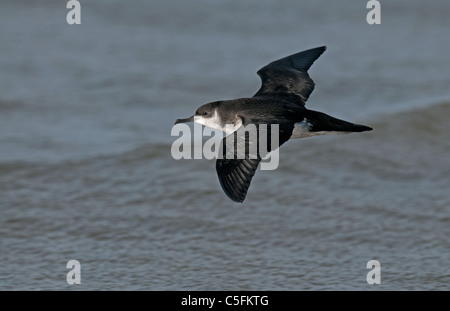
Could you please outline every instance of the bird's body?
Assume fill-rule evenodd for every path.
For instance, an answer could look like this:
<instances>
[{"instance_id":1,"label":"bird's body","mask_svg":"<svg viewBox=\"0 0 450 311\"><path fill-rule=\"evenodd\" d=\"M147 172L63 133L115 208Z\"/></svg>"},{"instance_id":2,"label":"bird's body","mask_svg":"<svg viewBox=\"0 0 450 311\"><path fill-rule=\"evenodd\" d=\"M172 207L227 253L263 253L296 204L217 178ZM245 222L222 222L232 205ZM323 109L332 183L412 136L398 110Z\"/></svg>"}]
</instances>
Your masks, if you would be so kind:
<instances>
[{"instance_id":1,"label":"bird's body","mask_svg":"<svg viewBox=\"0 0 450 311\"><path fill-rule=\"evenodd\" d=\"M292 135L290 139L307 137L338 132L356 132L368 130L368 127L355 124L334 118L323 113L307 109L303 106L298 105L287 101L268 98L264 98L252 97L221 101L215 102L208 104L212 110L212 117L208 118L198 117L193 116L195 122L220 130L229 134L235 131L242 125L255 124L291 124L294 126Z\"/></svg>"},{"instance_id":2,"label":"bird's body","mask_svg":"<svg viewBox=\"0 0 450 311\"><path fill-rule=\"evenodd\" d=\"M278 147L290 139L301 138L325 134L359 132L371 130L369 127L352 123L335 118L326 114L305 108L305 103L314 88L314 84L307 71L315 60L325 51L325 47L319 47L292 55L273 62L262 68L258 72L262 80L261 88L253 97L213 102L204 105L198 108L194 116L186 119L177 119L176 123L193 121L234 135L236 140L240 129L250 124L261 125L279 125L278 139ZM241 158L226 157L222 159L217 159L216 168L221 186L225 192L233 201L242 202L245 198L251 180L261 160L260 153L255 157L248 156ZM227 138L223 138L223 146L227 144ZM273 151L268 144L267 151Z\"/></svg>"}]
</instances>

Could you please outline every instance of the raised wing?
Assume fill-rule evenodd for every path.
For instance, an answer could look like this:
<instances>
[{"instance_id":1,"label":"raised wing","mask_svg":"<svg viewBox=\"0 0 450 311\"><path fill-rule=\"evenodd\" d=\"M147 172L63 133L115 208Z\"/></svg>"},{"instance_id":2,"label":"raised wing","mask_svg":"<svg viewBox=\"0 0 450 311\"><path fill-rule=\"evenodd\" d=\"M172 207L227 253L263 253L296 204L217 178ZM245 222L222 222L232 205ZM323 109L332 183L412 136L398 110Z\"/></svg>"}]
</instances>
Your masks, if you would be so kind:
<instances>
[{"instance_id":1,"label":"raised wing","mask_svg":"<svg viewBox=\"0 0 450 311\"><path fill-rule=\"evenodd\" d=\"M259 70L257 74L261 77L262 83L261 87L254 97L274 97L287 100L294 103L304 106L314 88L314 82L309 76L307 72L316 59L327 49L323 46L294 54L290 56L272 62Z\"/></svg>"},{"instance_id":2,"label":"raised wing","mask_svg":"<svg viewBox=\"0 0 450 311\"><path fill-rule=\"evenodd\" d=\"M261 160L265 155L279 147L290 138L294 124L282 124L278 125L278 142L272 143L272 129L271 125L261 124L252 124L245 126L241 126L239 129L223 139L220 153L224 157L216 160L216 169L221 186L226 195L232 200L236 202L243 202L245 198L252 179ZM256 136L251 133L252 129L256 129ZM259 147L260 143L265 145L263 149Z\"/></svg>"}]
</instances>

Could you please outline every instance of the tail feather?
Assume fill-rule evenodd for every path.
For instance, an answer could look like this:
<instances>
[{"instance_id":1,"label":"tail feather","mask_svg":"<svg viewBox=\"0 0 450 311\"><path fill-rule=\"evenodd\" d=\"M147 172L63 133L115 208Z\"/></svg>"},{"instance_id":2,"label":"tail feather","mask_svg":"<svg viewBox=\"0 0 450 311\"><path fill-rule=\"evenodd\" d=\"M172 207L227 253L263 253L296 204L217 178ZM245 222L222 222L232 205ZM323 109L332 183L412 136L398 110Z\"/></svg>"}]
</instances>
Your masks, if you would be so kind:
<instances>
[{"instance_id":1,"label":"tail feather","mask_svg":"<svg viewBox=\"0 0 450 311\"><path fill-rule=\"evenodd\" d=\"M308 122L312 125L310 129L311 132L357 132L371 131L372 128L364 125L356 124L336 118L320 112L314 111L309 111L309 115L307 118Z\"/></svg>"}]
</instances>

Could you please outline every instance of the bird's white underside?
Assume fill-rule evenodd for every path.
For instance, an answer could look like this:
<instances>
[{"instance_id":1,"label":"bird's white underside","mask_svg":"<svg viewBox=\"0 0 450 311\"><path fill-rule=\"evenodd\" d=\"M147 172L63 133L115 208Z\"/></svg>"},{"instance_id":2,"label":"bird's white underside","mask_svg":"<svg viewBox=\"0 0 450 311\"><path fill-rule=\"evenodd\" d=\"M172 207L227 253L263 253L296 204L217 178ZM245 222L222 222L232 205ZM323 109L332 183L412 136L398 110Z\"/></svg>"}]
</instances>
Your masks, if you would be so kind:
<instances>
[{"instance_id":1,"label":"bird's white underside","mask_svg":"<svg viewBox=\"0 0 450 311\"><path fill-rule=\"evenodd\" d=\"M312 127L312 124L308 122L306 118L302 121L294 124L294 128L291 136L290 139L306 138L307 137L322 135L335 134L344 134L348 132L327 131L319 131L313 132L311 131Z\"/></svg>"}]
</instances>

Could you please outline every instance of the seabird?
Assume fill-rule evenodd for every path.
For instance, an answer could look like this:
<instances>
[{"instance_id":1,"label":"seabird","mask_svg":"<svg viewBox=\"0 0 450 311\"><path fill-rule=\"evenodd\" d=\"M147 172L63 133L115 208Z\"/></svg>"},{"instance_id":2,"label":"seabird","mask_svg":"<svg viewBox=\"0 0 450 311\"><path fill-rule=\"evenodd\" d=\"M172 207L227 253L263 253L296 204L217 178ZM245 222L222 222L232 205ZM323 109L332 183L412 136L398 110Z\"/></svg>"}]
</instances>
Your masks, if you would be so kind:
<instances>
[{"instance_id":1,"label":"seabird","mask_svg":"<svg viewBox=\"0 0 450 311\"><path fill-rule=\"evenodd\" d=\"M305 108L305 104L314 88L315 84L308 74L308 70L317 58L325 51L326 47L322 46L297 53L272 62L260 69L257 73L261 79L262 83L260 88L253 97L211 102L201 106L196 111L194 116L184 119L177 119L175 123L195 122L212 128L221 130L229 134L234 133L234 142L238 141L236 136L239 129L250 124L260 125L265 124L270 131L270 125L277 124L279 128L279 136L278 147L290 139L307 137L318 135L337 133L363 132L372 130L369 126L355 124L335 118L324 113ZM249 148L248 141L245 147L247 152L243 158L234 157L226 156L227 140L232 134L222 139L223 158L216 159L216 169L221 186L225 193L231 200L242 203L245 198L253 176L262 158L261 154L251 157L248 152ZM267 152L272 151L268 141L267 146ZM268 134L264 137L272 137Z\"/></svg>"}]
</instances>

